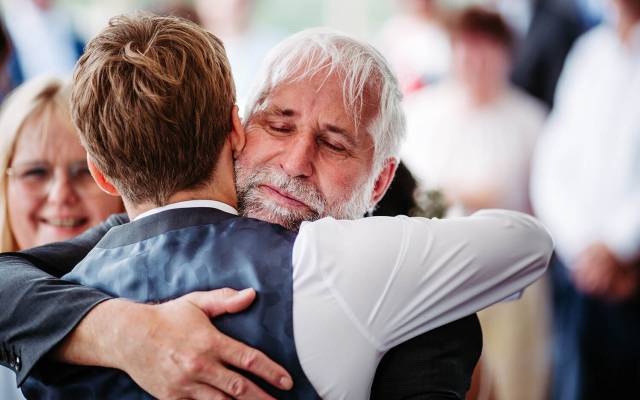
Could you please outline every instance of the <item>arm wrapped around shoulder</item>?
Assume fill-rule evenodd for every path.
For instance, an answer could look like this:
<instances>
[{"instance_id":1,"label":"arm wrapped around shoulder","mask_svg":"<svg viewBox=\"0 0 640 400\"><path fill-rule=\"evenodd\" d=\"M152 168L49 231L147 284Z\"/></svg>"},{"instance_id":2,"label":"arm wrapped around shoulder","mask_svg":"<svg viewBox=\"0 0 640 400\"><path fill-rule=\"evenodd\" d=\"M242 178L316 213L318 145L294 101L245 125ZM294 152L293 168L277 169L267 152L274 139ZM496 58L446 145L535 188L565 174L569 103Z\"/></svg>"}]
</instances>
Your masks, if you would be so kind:
<instances>
[{"instance_id":1,"label":"arm wrapped around shoulder","mask_svg":"<svg viewBox=\"0 0 640 400\"><path fill-rule=\"evenodd\" d=\"M518 280L521 276L527 287L542 276L547 268L554 249L553 239L547 229L535 218L529 215L514 211L492 209L475 212L470 218L479 219L485 219L490 222L493 227L484 241L479 244L486 246L483 252L478 249L478 255L488 257L480 263L496 262L493 269L489 264L484 269L488 273L500 273L495 267L503 267L504 271L513 274L510 278L505 277L505 281ZM510 296L520 295L522 291L517 291Z\"/></svg>"},{"instance_id":2,"label":"arm wrapped around shoulder","mask_svg":"<svg viewBox=\"0 0 640 400\"><path fill-rule=\"evenodd\" d=\"M544 274L553 251L553 241L547 230L535 218L519 212L500 210L482 210L468 217L444 219L430 219L414 217L375 217L351 221L342 221L329 218L302 225L294 251L294 265L300 266L296 273L301 281L317 269L334 296L340 297L339 303L350 309L345 311L355 318L361 329L369 333L376 344L382 350L390 348L419 334L472 314L500 301L516 296Z\"/></svg>"}]
</instances>

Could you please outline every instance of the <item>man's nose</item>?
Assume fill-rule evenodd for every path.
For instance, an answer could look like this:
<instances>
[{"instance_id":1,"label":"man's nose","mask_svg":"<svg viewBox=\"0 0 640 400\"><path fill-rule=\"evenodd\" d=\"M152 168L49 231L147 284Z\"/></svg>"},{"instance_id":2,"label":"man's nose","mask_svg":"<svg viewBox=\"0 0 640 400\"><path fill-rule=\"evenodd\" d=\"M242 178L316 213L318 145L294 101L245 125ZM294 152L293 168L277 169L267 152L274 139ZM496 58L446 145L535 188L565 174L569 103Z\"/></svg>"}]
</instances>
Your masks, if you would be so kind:
<instances>
[{"instance_id":1,"label":"man's nose","mask_svg":"<svg viewBox=\"0 0 640 400\"><path fill-rule=\"evenodd\" d=\"M52 181L50 184L47 194L47 198L50 203L57 204L73 204L78 201L79 197L69 177L65 175L59 174L56 176L52 177Z\"/></svg>"},{"instance_id":2,"label":"man's nose","mask_svg":"<svg viewBox=\"0 0 640 400\"><path fill-rule=\"evenodd\" d=\"M286 174L292 177L308 177L312 175L313 171L313 160L315 156L316 148L315 138L311 135L296 135L296 137L292 137L288 146L286 146L281 156L280 166Z\"/></svg>"}]
</instances>

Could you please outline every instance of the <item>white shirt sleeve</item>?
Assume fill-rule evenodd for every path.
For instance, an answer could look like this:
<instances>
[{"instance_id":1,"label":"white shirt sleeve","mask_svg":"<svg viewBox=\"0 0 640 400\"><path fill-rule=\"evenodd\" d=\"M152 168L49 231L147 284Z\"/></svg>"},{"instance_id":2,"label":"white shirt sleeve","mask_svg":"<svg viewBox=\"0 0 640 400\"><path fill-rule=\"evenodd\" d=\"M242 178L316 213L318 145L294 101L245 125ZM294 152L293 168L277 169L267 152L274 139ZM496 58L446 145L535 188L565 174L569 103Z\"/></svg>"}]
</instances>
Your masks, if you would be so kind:
<instances>
[{"instance_id":1,"label":"white shirt sleeve","mask_svg":"<svg viewBox=\"0 0 640 400\"><path fill-rule=\"evenodd\" d=\"M553 249L552 241L546 230L532 217L512 211L485 210L468 217L441 220L403 217L376 217L350 221L327 218L311 223L303 224L295 244L293 254L294 280L322 279L334 299L358 330L377 348L383 351L424 332L473 313L520 292L544 273Z\"/></svg>"}]
</instances>

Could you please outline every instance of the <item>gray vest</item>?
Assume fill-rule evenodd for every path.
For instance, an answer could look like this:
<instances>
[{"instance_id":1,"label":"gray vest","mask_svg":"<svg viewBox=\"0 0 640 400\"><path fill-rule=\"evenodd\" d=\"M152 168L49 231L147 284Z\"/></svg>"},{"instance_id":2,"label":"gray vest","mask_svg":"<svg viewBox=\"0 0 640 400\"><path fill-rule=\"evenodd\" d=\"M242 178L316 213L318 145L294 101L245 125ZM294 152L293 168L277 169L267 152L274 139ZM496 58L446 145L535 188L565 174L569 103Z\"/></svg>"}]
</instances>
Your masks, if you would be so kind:
<instances>
[{"instance_id":1,"label":"gray vest","mask_svg":"<svg viewBox=\"0 0 640 400\"><path fill-rule=\"evenodd\" d=\"M294 388L288 392L280 391L251 375L252 380L277 399L315 399L319 398L302 370L295 348L293 333L292 306L293 295L292 276L292 250L296 234L279 226L252 219L235 216L213 208L190 208L164 211L124 225L112 228L82 262L63 279L94 287L114 296L132 299L138 302L152 303L166 301L191 292L226 287L240 289L252 287L258 292L257 299L247 311L215 318L215 325L221 332L260 350L287 369L294 379ZM30 377L22 387L27 397L46 399L145 399L152 398L121 371L104 368L83 367L57 384L47 384Z\"/></svg>"}]
</instances>

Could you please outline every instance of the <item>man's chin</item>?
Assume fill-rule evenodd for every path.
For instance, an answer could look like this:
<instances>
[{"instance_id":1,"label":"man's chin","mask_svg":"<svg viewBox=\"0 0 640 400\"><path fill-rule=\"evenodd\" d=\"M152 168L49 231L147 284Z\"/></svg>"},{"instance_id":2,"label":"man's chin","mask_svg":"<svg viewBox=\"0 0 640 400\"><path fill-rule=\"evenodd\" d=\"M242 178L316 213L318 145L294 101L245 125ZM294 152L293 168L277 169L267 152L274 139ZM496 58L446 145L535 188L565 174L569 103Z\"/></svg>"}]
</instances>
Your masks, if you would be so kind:
<instances>
[{"instance_id":1,"label":"man's chin","mask_svg":"<svg viewBox=\"0 0 640 400\"><path fill-rule=\"evenodd\" d=\"M311 216L307 219L300 216L285 212L270 212L266 210L255 210L244 213L244 216L257 219L274 224L280 225L286 229L298 231L303 221L315 219Z\"/></svg>"}]
</instances>

